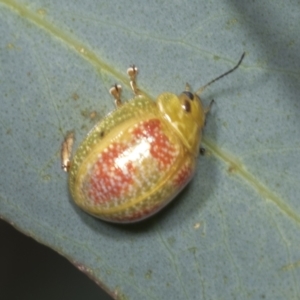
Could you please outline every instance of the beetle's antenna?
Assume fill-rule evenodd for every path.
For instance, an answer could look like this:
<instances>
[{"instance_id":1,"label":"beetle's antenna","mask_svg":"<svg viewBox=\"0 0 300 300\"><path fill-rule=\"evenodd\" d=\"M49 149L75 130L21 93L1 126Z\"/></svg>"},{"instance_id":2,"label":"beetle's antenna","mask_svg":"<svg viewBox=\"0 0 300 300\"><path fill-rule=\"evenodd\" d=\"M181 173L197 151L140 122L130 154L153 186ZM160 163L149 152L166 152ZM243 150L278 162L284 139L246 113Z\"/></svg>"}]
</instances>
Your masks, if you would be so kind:
<instances>
[{"instance_id":1,"label":"beetle's antenna","mask_svg":"<svg viewBox=\"0 0 300 300\"><path fill-rule=\"evenodd\" d=\"M197 90L195 94L199 95L210 85L216 81L231 73L237 69L239 67L243 60L245 55L245 52L244 52L241 57L239 61L234 68L231 69L223 74L212 80L198 90Z\"/></svg>"}]
</instances>

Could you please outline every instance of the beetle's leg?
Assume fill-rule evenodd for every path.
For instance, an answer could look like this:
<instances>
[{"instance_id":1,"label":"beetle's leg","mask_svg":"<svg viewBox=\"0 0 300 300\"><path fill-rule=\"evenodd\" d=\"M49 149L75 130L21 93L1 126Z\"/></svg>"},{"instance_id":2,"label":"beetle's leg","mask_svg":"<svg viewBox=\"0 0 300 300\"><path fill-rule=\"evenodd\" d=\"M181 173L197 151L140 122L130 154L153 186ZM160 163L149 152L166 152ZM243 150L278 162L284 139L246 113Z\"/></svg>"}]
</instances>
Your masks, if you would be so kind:
<instances>
[{"instance_id":1,"label":"beetle's leg","mask_svg":"<svg viewBox=\"0 0 300 300\"><path fill-rule=\"evenodd\" d=\"M121 85L115 84L109 91L112 96L113 96L115 100L115 104L117 108L121 106L122 104L121 97L121 93L122 89Z\"/></svg>"},{"instance_id":2,"label":"beetle's leg","mask_svg":"<svg viewBox=\"0 0 300 300\"><path fill-rule=\"evenodd\" d=\"M205 118L204 123L205 126L206 124L206 116L211 109L212 106L215 101L213 100L212 99L208 107L204 109ZM200 147L199 151L200 155L205 155L206 149L202 147Z\"/></svg>"},{"instance_id":3,"label":"beetle's leg","mask_svg":"<svg viewBox=\"0 0 300 300\"><path fill-rule=\"evenodd\" d=\"M206 114L207 116L207 114L211 109L212 106L215 101L213 100L212 99L208 107L204 109L205 116Z\"/></svg>"},{"instance_id":4,"label":"beetle's leg","mask_svg":"<svg viewBox=\"0 0 300 300\"><path fill-rule=\"evenodd\" d=\"M71 165L70 163L70 159L72 151L72 149L75 137L73 131L69 132L68 132L62 144L61 151L61 166L64 171L67 172L69 171Z\"/></svg>"},{"instance_id":5,"label":"beetle's leg","mask_svg":"<svg viewBox=\"0 0 300 300\"><path fill-rule=\"evenodd\" d=\"M210 111L212 106L215 101L213 100L212 99L209 105L209 106L204 109L205 118L204 122L204 126L206 126L206 116L209 112Z\"/></svg>"},{"instance_id":6,"label":"beetle's leg","mask_svg":"<svg viewBox=\"0 0 300 300\"><path fill-rule=\"evenodd\" d=\"M136 96L140 94L138 87L137 89L136 79L138 72L138 68L135 65L131 66L131 67L127 69L127 73L130 78L130 85L133 92Z\"/></svg>"}]
</instances>

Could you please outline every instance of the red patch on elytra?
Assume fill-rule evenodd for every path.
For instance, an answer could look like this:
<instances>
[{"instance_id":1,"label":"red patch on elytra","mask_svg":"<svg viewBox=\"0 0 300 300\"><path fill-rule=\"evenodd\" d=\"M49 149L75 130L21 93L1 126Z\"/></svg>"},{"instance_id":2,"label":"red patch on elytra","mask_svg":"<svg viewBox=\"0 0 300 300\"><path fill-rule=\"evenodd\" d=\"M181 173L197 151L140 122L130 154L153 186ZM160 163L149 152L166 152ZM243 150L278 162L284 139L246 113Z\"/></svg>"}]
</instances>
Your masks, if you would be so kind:
<instances>
[{"instance_id":1,"label":"red patch on elytra","mask_svg":"<svg viewBox=\"0 0 300 300\"><path fill-rule=\"evenodd\" d=\"M126 145L119 143L112 143L108 149L108 151L104 151L93 166L89 179L88 188L88 195L96 204L100 204L111 201L112 198L120 197L123 194L128 190L129 186L133 184L133 176L134 168L133 164L129 161L124 167L120 168L115 164L115 160L128 148Z\"/></svg>"},{"instance_id":2,"label":"red patch on elytra","mask_svg":"<svg viewBox=\"0 0 300 300\"><path fill-rule=\"evenodd\" d=\"M187 165L185 165L181 170L180 168L178 175L176 176L174 180L174 184L178 187L181 187L185 185L189 180L191 178L192 172L191 168Z\"/></svg>"},{"instance_id":3,"label":"red patch on elytra","mask_svg":"<svg viewBox=\"0 0 300 300\"><path fill-rule=\"evenodd\" d=\"M161 127L161 121L158 119L151 119L141 123L138 127L133 130L133 135L137 138L149 138L150 144L150 153L153 158L157 159L159 163L161 168L169 165L173 162L174 158L175 149L170 141L163 131Z\"/></svg>"},{"instance_id":4,"label":"red patch on elytra","mask_svg":"<svg viewBox=\"0 0 300 300\"><path fill-rule=\"evenodd\" d=\"M145 171L142 169L148 167L144 165L139 170L139 163L145 158L149 164L154 163L153 171L161 171L168 170L176 158L177 150L165 133L162 128L162 122L158 119L150 119L137 124L132 130L123 142L115 142L110 144L110 146L100 153L96 161L89 171L89 175L85 185L86 190L89 197L95 204L103 204L112 201L123 201L127 197L131 197L130 192L135 183L146 186L150 184L141 174ZM146 151L142 146L146 145Z\"/></svg>"}]
</instances>

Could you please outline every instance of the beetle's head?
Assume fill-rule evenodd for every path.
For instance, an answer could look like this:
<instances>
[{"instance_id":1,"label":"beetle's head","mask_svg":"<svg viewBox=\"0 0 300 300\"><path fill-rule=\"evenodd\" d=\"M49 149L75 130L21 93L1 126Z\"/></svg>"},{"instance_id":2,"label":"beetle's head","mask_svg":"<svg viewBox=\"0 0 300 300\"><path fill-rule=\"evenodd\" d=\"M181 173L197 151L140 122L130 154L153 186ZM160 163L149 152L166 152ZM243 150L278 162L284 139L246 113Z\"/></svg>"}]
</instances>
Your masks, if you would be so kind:
<instances>
[{"instance_id":1,"label":"beetle's head","mask_svg":"<svg viewBox=\"0 0 300 300\"><path fill-rule=\"evenodd\" d=\"M174 94L170 93L163 93L158 97L157 102L159 109L163 116L174 130L174 131L180 138L189 151L198 155L199 145L201 137L201 132L205 122L205 110L204 110L200 99L198 95L189 91L185 91L178 96Z\"/></svg>"}]
</instances>

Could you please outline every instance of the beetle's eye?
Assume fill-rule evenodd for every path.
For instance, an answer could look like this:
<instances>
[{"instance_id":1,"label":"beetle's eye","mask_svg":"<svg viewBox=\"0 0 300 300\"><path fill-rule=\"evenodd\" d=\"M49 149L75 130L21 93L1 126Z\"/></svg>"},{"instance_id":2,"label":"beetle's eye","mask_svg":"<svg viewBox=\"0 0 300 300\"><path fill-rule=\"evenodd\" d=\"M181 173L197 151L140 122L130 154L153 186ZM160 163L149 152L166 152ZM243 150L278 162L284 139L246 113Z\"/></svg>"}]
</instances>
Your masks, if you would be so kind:
<instances>
[{"instance_id":1,"label":"beetle's eye","mask_svg":"<svg viewBox=\"0 0 300 300\"><path fill-rule=\"evenodd\" d=\"M189 101L188 100L184 100L182 106L185 111L189 113L190 111L191 113L191 105Z\"/></svg>"},{"instance_id":2,"label":"beetle's eye","mask_svg":"<svg viewBox=\"0 0 300 300\"><path fill-rule=\"evenodd\" d=\"M184 91L183 94L185 94L190 100L194 100L194 96L193 93L192 93L188 91Z\"/></svg>"}]
</instances>

